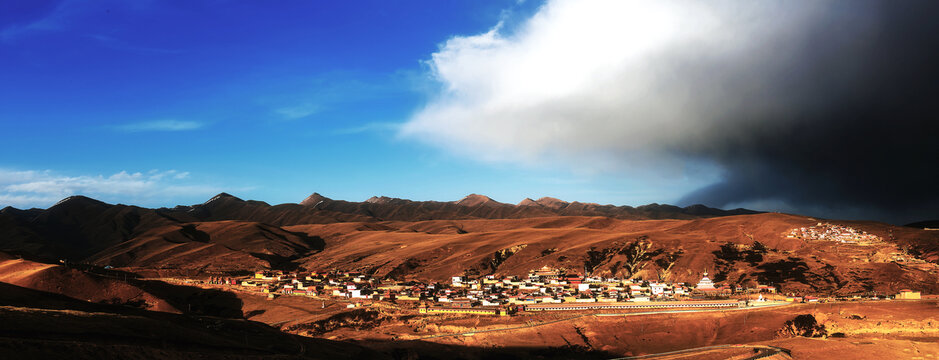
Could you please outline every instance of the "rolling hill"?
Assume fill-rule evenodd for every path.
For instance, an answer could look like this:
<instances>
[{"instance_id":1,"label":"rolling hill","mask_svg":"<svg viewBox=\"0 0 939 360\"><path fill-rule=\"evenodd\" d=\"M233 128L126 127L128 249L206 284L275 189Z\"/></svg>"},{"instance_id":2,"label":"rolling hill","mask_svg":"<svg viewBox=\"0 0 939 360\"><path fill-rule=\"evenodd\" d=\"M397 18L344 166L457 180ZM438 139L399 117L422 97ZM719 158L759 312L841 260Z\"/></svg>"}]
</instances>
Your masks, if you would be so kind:
<instances>
[{"instance_id":1,"label":"rolling hill","mask_svg":"<svg viewBox=\"0 0 939 360\"><path fill-rule=\"evenodd\" d=\"M600 217L556 217L520 219L321 224L288 226L288 230L323 238L326 244L324 251L298 261L307 269L355 269L369 274L407 279L446 281L452 276L525 275L530 270L546 266L599 276L628 276L624 246L639 241L651 243L649 260L644 268L632 275L641 278L696 283L707 269L716 280L742 284L771 283L792 292L852 294L871 291L894 292L903 286L939 292L939 285L936 281L939 234L871 222L843 222L885 238L884 242L868 246L786 238L788 229L814 225L818 220L800 216L768 213L691 220L623 220ZM667 254L680 253L666 276L660 263ZM906 257L901 261L890 258L889 254Z\"/></svg>"},{"instance_id":2,"label":"rolling hill","mask_svg":"<svg viewBox=\"0 0 939 360\"><path fill-rule=\"evenodd\" d=\"M128 268L223 273L242 272L268 268L357 270L381 277L443 281L452 276L521 275L545 265L597 276L627 276L695 283L707 269L716 280L742 284L771 283L792 291L841 294L896 290L897 286L939 291L935 278L939 252L939 232L872 222L831 221L877 235L885 241L865 246L787 238L786 231L823 221L802 216L740 210L726 211L699 206L679 207L655 204L633 208L568 202L552 198L526 199L517 205L507 204L476 194L451 202L415 201L376 196L362 203L333 200L315 193L299 204L270 205L259 201L248 201L223 193L199 205L154 209L107 204L81 196L69 197L47 210L6 208L0 211L0 249L53 259L64 258L79 262ZM637 269L632 269L625 254L628 246L648 242L649 258Z\"/></svg>"},{"instance_id":3,"label":"rolling hill","mask_svg":"<svg viewBox=\"0 0 939 360\"><path fill-rule=\"evenodd\" d=\"M387 355L350 343L290 335L264 324L251 321L141 310L123 306L85 302L58 294L0 282L0 349L0 359L45 359L49 358L94 359L110 358L139 359L157 358L164 359L277 359L291 358L310 359L325 359L392 358Z\"/></svg>"},{"instance_id":4,"label":"rolling hill","mask_svg":"<svg viewBox=\"0 0 939 360\"><path fill-rule=\"evenodd\" d=\"M212 221L169 225L152 229L129 240L108 248L89 257L87 261L94 263L122 267L130 266L147 268L196 269L204 271L251 271L261 268L283 268L292 260L300 258L322 250L324 246L322 239L286 231L281 228L261 223L240 221Z\"/></svg>"},{"instance_id":5,"label":"rolling hill","mask_svg":"<svg viewBox=\"0 0 939 360\"><path fill-rule=\"evenodd\" d=\"M202 222L234 220L261 223L277 226L347 222L412 221L450 219L494 219L554 216L607 216L632 219L663 218L694 218L754 213L743 209L728 211L698 206L684 208L655 204L637 207L558 202L547 205L549 201L524 205L502 204L480 195L471 195L459 201L443 202L406 200L383 197L374 197L364 202L352 202L333 200L315 193L298 204L270 205L261 201L243 200L226 193L222 193L201 204L153 209L118 204L113 205L82 196L72 196L64 199L48 209L33 209L23 210L7 207L0 210L0 250L21 251L51 259L66 258L75 260L84 259L107 248L168 225Z\"/></svg>"}]
</instances>

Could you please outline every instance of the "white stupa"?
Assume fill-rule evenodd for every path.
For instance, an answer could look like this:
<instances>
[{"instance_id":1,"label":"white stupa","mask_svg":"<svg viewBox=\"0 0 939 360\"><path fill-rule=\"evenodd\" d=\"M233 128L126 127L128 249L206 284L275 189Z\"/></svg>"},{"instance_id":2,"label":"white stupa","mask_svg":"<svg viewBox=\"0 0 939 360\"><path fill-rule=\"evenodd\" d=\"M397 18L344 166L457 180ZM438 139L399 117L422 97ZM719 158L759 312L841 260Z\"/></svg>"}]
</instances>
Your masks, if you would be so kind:
<instances>
[{"instance_id":1,"label":"white stupa","mask_svg":"<svg viewBox=\"0 0 939 360\"><path fill-rule=\"evenodd\" d=\"M696 287L697 290L701 291L705 291L716 290L712 281L708 278L708 274L707 270L705 270L702 278L698 283Z\"/></svg>"}]
</instances>

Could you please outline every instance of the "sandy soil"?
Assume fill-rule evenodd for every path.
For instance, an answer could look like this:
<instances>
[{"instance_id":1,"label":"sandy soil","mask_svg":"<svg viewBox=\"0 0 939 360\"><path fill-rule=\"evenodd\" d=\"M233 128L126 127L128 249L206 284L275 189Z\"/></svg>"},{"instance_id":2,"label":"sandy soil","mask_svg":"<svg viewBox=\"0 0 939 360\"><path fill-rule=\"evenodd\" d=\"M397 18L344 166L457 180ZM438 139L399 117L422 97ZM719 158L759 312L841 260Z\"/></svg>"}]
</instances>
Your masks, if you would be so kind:
<instances>
[{"instance_id":1,"label":"sandy soil","mask_svg":"<svg viewBox=\"0 0 939 360\"><path fill-rule=\"evenodd\" d=\"M922 341L887 339L842 339L792 338L771 341L766 344L791 349L793 359L831 359L835 358L842 359L874 360L891 359L939 359L939 343L932 341Z\"/></svg>"},{"instance_id":2,"label":"sandy soil","mask_svg":"<svg viewBox=\"0 0 939 360\"><path fill-rule=\"evenodd\" d=\"M820 304L803 304L747 311L731 311L633 316L584 316L564 321L572 314L539 314L530 316L500 317L441 315L410 317L395 317L388 311L376 317L374 323L363 326L362 322L346 319L351 324L316 336L333 339L369 341L379 349L404 340L418 340L446 345L479 348L577 348L618 356L652 354L721 344L769 344L786 348L787 339L778 339L777 331L798 315L811 314L832 334L839 333L845 338L827 338L831 342L848 346L871 345L866 343L874 340L873 347L892 346L890 340L910 343L925 353L932 347L916 345L922 343L933 344L939 337L939 307L935 301L879 301ZM803 355L804 347L796 347L792 355L797 358L815 355ZM486 332L486 330L511 328L511 330ZM813 348L809 354L826 353ZM837 354L837 349L833 347L829 354ZM440 334L454 334L449 336L433 336Z\"/></svg>"}]
</instances>

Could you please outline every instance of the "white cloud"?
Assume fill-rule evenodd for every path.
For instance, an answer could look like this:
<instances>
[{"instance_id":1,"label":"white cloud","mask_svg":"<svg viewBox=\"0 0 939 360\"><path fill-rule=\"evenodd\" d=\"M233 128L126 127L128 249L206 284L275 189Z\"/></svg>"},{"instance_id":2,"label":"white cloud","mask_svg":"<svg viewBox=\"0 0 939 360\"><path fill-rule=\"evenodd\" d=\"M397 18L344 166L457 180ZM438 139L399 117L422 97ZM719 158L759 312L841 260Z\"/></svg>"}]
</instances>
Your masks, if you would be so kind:
<instances>
[{"instance_id":1,"label":"white cloud","mask_svg":"<svg viewBox=\"0 0 939 360\"><path fill-rule=\"evenodd\" d=\"M132 123L114 126L115 129L125 132L138 132L161 131L182 131L195 130L203 127L206 124L194 121L185 121L169 119L160 120Z\"/></svg>"},{"instance_id":2,"label":"white cloud","mask_svg":"<svg viewBox=\"0 0 939 360\"><path fill-rule=\"evenodd\" d=\"M688 166L682 154L694 153L712 142L736 139L735 127L752 125L761 118L747 116L741 108L759 108L762 113L772 113L779 104L769 101L775 92L773 80L785 77L787 58L803 41L806 27L826 5L820 2L782 3L738 1L603 1L551 0L516 29L503 29L501 23L485 33L471 36L456 36L446 41L427 63L433 78L442 86L439 92L403 126L400 133L484 161L530 164L561 163L578 170L596 171L656 168L683 174Z\"/></svg>"},{"instance_id":3,"label":"white cloud","mask_svg":"<svg viewBox=\"0 0 939 360\"><path fill-rule=\"evenodd\" d=\"M26 34L36 31L52 31L60 29L62 24L78 7L77 1L62 1L51 11L45 16L27 23L13 24L0 29L0 40L5 41L9 41Z\"/></svg>"},{"instance_id":4,"label":"white cloud","mask_svg":"<svg viewBox=\"0 0 939 360\"><path fill-rule=\"evenodd\" d=\"M58 2L55 7L41 17L22 22L12 22L0 25L0 41L7 42L14 41L21 37L38 32L63 32L74 28L76 24L88 21L95 22L100 22L100 8L128 10L135 12L149 11L154 2L148 1L125 1L103 0L96 1L94 6L89 6L89 2L85 0L64 0Z\"/></svg>"},{"instance_id":5,"label":"white cloud","mask_svg":"<svg viewBox=\"0 0 939 360\"><path fill-rule=\"evenodd\" d=\"M291 106L279 108L274 111L288 120L293 120L303 118L317 113L321 111L323 107L318 104L312 103L305 103L294 106Z\"/></svg>"},{"instance_id":6,"label":"white cloud","mask_svg":"<svg viewBox=\"0 0 939 360\"><path fill-rule=\"evenodd\" d=\"M114 49L126 50L135 52L144 53L167 54L175 54L183 52L177 49L172 49L135 45L120 39L114 37L98 34L91 34L85 36L88 38L93 39L103 46Z\"/></svg>"},{"instance_id":7,"label":"white cloud","mask_svg":"<svg viewBox=\"0 0 939 360\"><path fill-rule=\"evenodd\" d=\"M21 195L15 195L0 193L0 207L10 206L23 209L37 207L46 207L62 199L51 196Z\"/></svg>"},{"instance_id":8,"label":"white cloud","mask_svg":"<svg viewBox=\"0 0 939 360\"><path fill-rule=\"evenodd\" d=\"M0 207L10 206L19 207L47 207L64 198L73 195L84 195L108 202L123 202L141 205L164 204L168 201L174 201L181 197L206 198L223 190L209 185L185 183L180 181L189 177L189 173L172 170L163 171L153 170L146 173L122 171L109 176L99 175L87 175L69 176L46 170L41 171L33 170L21 171L0 169Z\"/></svg>"},{"instance_id":9,"label":"white cloud","mask_svg":"<svg viewBox=\"0 0 939 360\"><path fill-rule=\"evenodd\" d=\"M337 129L332 134L341 135L357 134L369 132L394 132L399 130L402 124L398 123L384 122L371 122L359 126Z\"/></svg>"}]
</instances>

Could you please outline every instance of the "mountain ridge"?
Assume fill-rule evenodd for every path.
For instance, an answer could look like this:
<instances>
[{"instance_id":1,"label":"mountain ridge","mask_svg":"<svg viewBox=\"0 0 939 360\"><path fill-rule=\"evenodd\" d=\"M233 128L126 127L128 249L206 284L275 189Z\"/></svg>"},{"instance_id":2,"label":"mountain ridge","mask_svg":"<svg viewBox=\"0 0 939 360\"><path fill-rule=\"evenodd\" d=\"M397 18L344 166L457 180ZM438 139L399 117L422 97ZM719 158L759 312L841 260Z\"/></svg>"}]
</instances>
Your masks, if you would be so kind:
<instances>
[{"instance_id":1,"label":"mountain ridge","mask_svg":"<svg viewBox=\"0 0 939 360\"><path fill-rule=\"evenodd\" d=\"M939 261L939 233L870 222L831 221L872 233L886 240L876 247L860 249L831 249L838 245L785 237L791 229L811 226L822 220L798 215L719 210L697 205L685 207L651 204L636 207L592 204L544 198L521 205L505 204L475 193L456 201L416 201L376 196L364 202L335 201L317 193L312 198L313 205L287 204L273 205L222 193L201 204L152 209L128 205L112 205L84 197L70 197L48 209L21 211L10 208L0 212L0 251L28 254L50 260L63 260L173 275L194 272L227 273L266 269L347 269L384 277L440 281L458 275L479 276L489 274L520 275L545 265L579 271L588 267L609 276L621 270L624 243L651 240L659 252L685 251L673 277L678 281L694 282L700 270L707 268L734 282L767 281L802 291L855 293L890 283L884 279L902 277L904 286L938 290L934 283L923 283ZM737 251L755 247L771 249L758 260L742 261ZM890 261L892 255L918 260L900 264ZM656 279L655 263L641 276ZM795 265L802 273L786 271Z\"/></svg>"},{"instance_id":2,"label":"mountain ridge","mask_svg":"<svg viewBox=\"0 0 939 360\"><path fill-rule=\"evenodd\" d=\"M702 217L756 214L761 212L742 208L727 210L709 207L699 204L683 207L653 203L636 207L627 206L603 205L593 203L569 202L550 197L544 197L534 200L527 198L517 204L503 203L481 194L471 194L459 200L451 201L419 201L383 196L374 196L362 202L355 202L333 199L314 193L299 204L308 206L313 205L320 209L327 209L350 214L356 214L374 217L380 221L411 221L482 218L486 219L521 218L551 216L604 216L625 219L686 219ZM307 200L316 198L315 203Z\"/></svg>"},{"instance_id":3,"label":"mountain ridge","mask_svg":"<svg viewBox=\"0 0 939 360\"><path fill-rule=\"evenodd\" d=\"M533 206L516 205L499 202L485 195L471 194L458 201L422 201L385 197L374 197L363 202L334 200L315 192L298 204L292 203L272 205L262 201L245 200L223 191L200 204L155 208L149 208L119 204L110 204L82 195L68 196L47 209L22 210L6 206L0 213L0 250L20 251L49 259L84 259L117 245L139 237L157 228L175 228L191 223L227 221L235 221L264 224L276 227L299 225L340 223L374 223L386 221L415 222L437 220L518 219L563 216L597 216L628 220L665 219L690 219L758 213L750 210L728 211L701 206L690 208L653 204L637 207L589 204L563 201L545 197L533 202Z\"/></svg>"}]
</instances>

